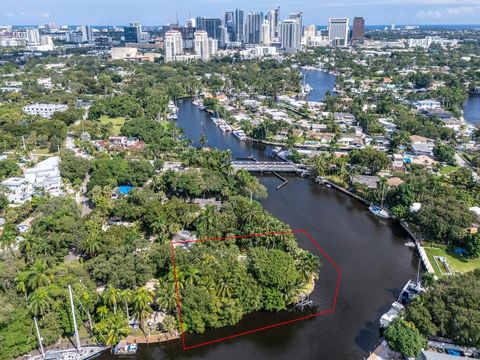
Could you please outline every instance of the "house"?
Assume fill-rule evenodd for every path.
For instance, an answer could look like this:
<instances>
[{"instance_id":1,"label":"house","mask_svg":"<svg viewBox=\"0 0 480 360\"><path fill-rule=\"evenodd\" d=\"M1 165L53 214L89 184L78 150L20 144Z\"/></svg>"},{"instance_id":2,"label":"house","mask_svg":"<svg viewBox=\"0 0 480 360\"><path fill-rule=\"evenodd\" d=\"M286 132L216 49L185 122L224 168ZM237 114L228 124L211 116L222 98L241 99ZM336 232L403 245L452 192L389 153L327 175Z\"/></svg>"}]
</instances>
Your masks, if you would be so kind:
<instances>
[{"instance_id":1,"label":"house","mask_svg":"<svg viewBox=\"0 0 480 360\"><path fill-rule=\"evenodd\" d=\"M392 165L391 167L393 171L404 171L404 164L403 155L399 154L393 154L392 159L393 157Z\"/></svg>"},{"instance_id":2,"label":"house","mask_svg":"<svg viewBox=\"0 0 480 360\"><path fill-rule=\"evenodd\" d=\"M31 199L34 194L41 193L46 193L52 196L59 196L63 193L61 189L62 182L60 172L60 157L51 157L36 164L34 167L26 169L23 177L15 177L4 180L1 184L7 188L7 196L10 203L22 203Z\"/></svg>"},{"instance_id":3,"label":"house","mask_svg":"<svg viewBox=\"0 0 480 360\"><path fill-rule=\"evenodd\" d=\"M33 104L25 106L22 109L23 112L29 115L38 115L45 118L50 118L53 116L54 112L62 112L67 110L68 106L67 105L59 104L43 104L35 103L37 104Z\"/></svg>"},{"instance_id":4,"label":"house","mask_svg":"<svg viewBox=\"0 0 480 360\"><path fill-rule=\"evenodd\" d=\"M420 155L431 156L433 155L433 152L434 144L424 143L412 143L411 145L412 151L413 151L415 155L420 156Z\"/></svg>"},{"instance_id":5,"label":"house","mask_svg":"<svg viewBox=\"0 0 480 360\"><path fill-rule=\"evenodd\" d=\"M355 175L350 178L351 183L354 184L360 184L365 186L370 189L377 189L378 183L381 179L377 176L359 175Z\"/></svg>"},{"instance_id":6,"label":"house","mask_svg":"<svg viewBox=\"0 0 480 360\"><path fill-rule=\"evenodd\" d=\"M179 247L185 250L189 250L195 243L194 239L195 240L197 240L196 236L188 231L186 230L181 230L173 237L172 242L173 247L175 248Z\"/></svg>"},{"instance_id":7,"label":"house","mask_svg":"<svg viewBox=\"0 0 480 360\"><path fill-rule=\"evenodd\" d=\"M35 218L31 217L30 217L25 220L17 225L16 228L19 233L22 234L26 233L31 227L32 224Z\"/></svg>"},{"instance_id":8,"label":"house","mask_svg":"<svg viewBox=\"0 0 480 360\"><path fill-rule=\"evenodd\" d=\"M334 115L334 120L341 123L352 126L356 124L357 121L355 116L354 115L349 113L335 112Z\"/></svg>"},{"instance_id":9,"label":"house","mask_svg":"<svg viewBox=\"0 0 480 360\"><path fill-rule=\"evenodd\" d=\"M214 198L205 199L201 198L195 198L193 201L193 203L199 205L199 207L203 210L204 210L208 207L206 206L215 206L217 209L221 207L222 204L221 201L218 201Z\"/></svg>"},{"instance_id":10,"label":"house","mask_svg":"<svg viewBox=\"0 0 480 360\"><path fill-rule=\"evenodd\" d=\"M436 109L440 110L441 109L441 105L439 101L430 99L425 100L415 101L414 106L419 110L431 110Z\"/></svg>"},{"instance_id":11,"label":"house","mask_svg":"<svg viewBox=\"0 0 480 360\"><path fill-rule=\"evenodd\" d=\"M387 182L388 186L393 187L397 187L404 183L404 181L398 177L392 177L388 179L387 178Z\"/></svg>"},{"instance_id":12,"label":"house","mask_svg":"<svg viewBox=\"0 0 480 360\"><path fill-rule=\"evenodd\" d=\"M415 165L420 165L428 167L431 167L438 163L433 158L429 156L421 155L422 156L417 156L417 157L412 159L411 163Z\"/></svg>"}]
</instances>

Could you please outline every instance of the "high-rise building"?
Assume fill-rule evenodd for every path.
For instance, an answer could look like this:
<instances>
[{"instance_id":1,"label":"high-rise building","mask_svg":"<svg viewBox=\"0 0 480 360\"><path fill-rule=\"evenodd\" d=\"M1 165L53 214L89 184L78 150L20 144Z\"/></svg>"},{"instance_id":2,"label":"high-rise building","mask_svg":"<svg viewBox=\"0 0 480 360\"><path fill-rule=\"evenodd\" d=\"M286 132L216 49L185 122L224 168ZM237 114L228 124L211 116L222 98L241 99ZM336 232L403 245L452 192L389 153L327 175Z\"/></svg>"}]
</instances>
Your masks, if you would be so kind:
<instances>
[{"instance_id":1,"label":"high-rise building","mask_svg":"<svg viewBox=\"0 0 480 360\"><path fill-rule=\"evenodd\" d=\"M298 19L285 19L281 25L281 47L285 52L292 53L296 52L301 49L301 28Z\"/></svg>"},{"instance_id":2,"label":"high-rise building","mask_svg":"<svg viewBox=\"0 0 480 360\"><path fill-rule=\"evenodd\" d=\"M218 51L218 40L216 39L209 38L208 41L208 48L209 56L211 57L216 55Z\"/></svg>"},{"instance_id":3,"label":"high-rise building","mask_svg":"<svg viewBox=\"0 0 480 360\"><path fill-rule=\"evenodd\" d=\"M183 26L182 27L178 27L177 30L181 33L183 41L183 47L186 49L193 49L194 45L194 39L195 27Z\"/></svg>"},{"instance_id":4,"label":"high-rise building","mask_svg":"<svg viewBox=\"0 0 480 360\"><path fill-rule=\"evenodd\" d=\"M36 44L40 43L40 34L38 29L28 29L27 28L26 33L27 42L31 44Z\"/></svg>"},{"instance_id":5,"label":"high-rise building","mask_svg":"<svg viewBox=\"0 0 480 360\"><path fill-rule=\"evenodd\" d=\"M197 18L196 16L196 29L199 30L206 30L206 17L202 16L198 16Z\"/></svg>"},{"instance_id":6,"label":"high-rise building","mask_svg":"<svg viewBox=\"0 0 480 360\"><path fill-rule=\"evenodd\" d=\"M125 26L124 29L124 38L125 42L131 42L136 43L140 42L141 38L142 29L140 24L136 22L132 22L134 23L130 23L130 26Z\"/></svg>"},{"instance_id":7,"label":"high-rise building","mask_svg":"<svg viewBox=\"0 0 480 360\"><path fill-rule=\"evenodd\" d=\"M222 25L222 20L219 18L206 18L205 21L205 29L207 32L209 37L215 39L220 39L221 35L221 31L220 28Z\"/></svg>"},{"instance_id":8,"label":"high-rise building","mask_svg":"<svg viewBox=\"0 0 480 360\"><path fill-rule=\"evenodd\" d=\"M269 21L270 27L270 38L278 38L279 36L279 30L280 24L279 13L280 9L278 7L277 9L268 11L267 16L267 20Z\"/></svg>"},{"instance_id":9,"label":"high-rise building","mask_svg":"<svg viewBox=\"0 0 480 360\"><path fill-rule=\"evenodd\" d=\"M353 26L351 42L354 43L363 43L363 42L365 38L365 21L363 17L355 17L353 21Z\"/></svg>"},{"instance_id":10,"label":"high-rise building","mask_svg":"<svg viewBox=\"0 0 480 360\"><path fill-rule=\"evenodd\" d=\"M225 26L220 26L220 37L218 42L218 46L221 48L225 48L230 40L228 39L230 39L227 27Z\"/></svg>"},{"instance_id":11,"label":"high-rise building","mask_svg":"<svg viewBox=\"0 0 480 360\"><path fill-rule=\"evenodd\" d=\"M165 37L165 62L175 61L177 55L183 54L183 42L181 32L177 30L171 30L166 32Z\"/></svg>"},{"instance_id":12,"label":"high-rise building","mask_svg":"<svg viewBox=\"0 0 480 360\"><path fill-rule=\"evenodd\" d=\"M194 41L194 50L196 55L202 60L207 60L210 58L209 47L209 41L207 32L204 30L197 30L194 35L195 40Z\"/></svg>"},{"instance_id":13,"label":"high-rise building","mask_svg":"<svg viewBox=\"0 0 480 360\"><path fill-rule=\"evenodd\" d=\"M303 34L305 38L310 38L316 36L316 33L317 29L315 25L304 26Z\"/></svg>"},{"instance_id":14,"label":"high-rise building","mask_svg":"<svg viewBox=\"0 0 480 360\"><path fill-rule=\"evenodd\" d=\"M91 27L87 25L82 25L81 28L82 37L82 41L83 43L88 42L88 43L93 42L93 32Z\"/></svg>"},{"instance_id":15,"label":"high-rise building","mask_svg":"<svg viewBox=\"0 0 480 360\"><path fill-rule=\"evenodd\" d=\"M235 13L235 37L234 41L240 42L244 42L245 41L244 16L244 11L236 8Z\"/></svg>"},{"instance_id":16,"label":"high-rise building","mask_svg":"<svg viewBox=\"0 0 480 360\"><path fill-rule=\"evenodd\" d=\"M300 50L301 47L301 40L303 25L303 13L299 12L301 13L290 13L289 15L289 19L297 21L296 22L298 27L296 32L295 33L295 34L297 38L295 41L296 44L300 44L299 46L300 46L297 50Z\"/></svg>"},{"instance_id":17,"label":"high-rise building","mask_svg":"<svg viewBox=\"0 0 480 360\"><path fill-rule=\"evenodd\" d=\"M263 20L263 22L261 28L261 35L260 44L265 45L270 45L271 33L270 22L267 20Z\"/></svg>"},{"instance_id":18,"label":"high-rise building","mask_svg":"<svg viewBox=\"0 0 480 360\"><path fill-rule=\"evenodd\" d=\"M226 28L228 33L229 41L235 41L235 13L232 11L224 13L224 22L223 24Z\"/></svg>"},{"instance_id":19,"label":"high-rise building","mask_svg":"<svg viewBox=\"0 0 480 360\"><path fill-rule=\"evenodd\" d=\"M348 45L349 20L348 18L329 18L329 29L328 27L329 34L329 42L332 47L343 47Z\"/></svg>"},{"instance_id":20,"label":"high-rise building","mask_svg":"<svg viewBox=\"0 0 480 360\"><path fill-rule=\"evenodd\" d=\"M189 28L196 28L196 20L195 18L191 18L186 21L186 26Z\"/></svg>"},{"instance_id":21,"label":"high-rise building","mask_svg":"<svg viewBox=\"0 0 480 360\"><path fill-rule=\"evenodd\" d=\"M252 12L247 14L247 18L245 28L245 42L248 44L259 44L260 42L261 28L263 17L261 13L257 12Z\"/></svg>"}]
</instances>

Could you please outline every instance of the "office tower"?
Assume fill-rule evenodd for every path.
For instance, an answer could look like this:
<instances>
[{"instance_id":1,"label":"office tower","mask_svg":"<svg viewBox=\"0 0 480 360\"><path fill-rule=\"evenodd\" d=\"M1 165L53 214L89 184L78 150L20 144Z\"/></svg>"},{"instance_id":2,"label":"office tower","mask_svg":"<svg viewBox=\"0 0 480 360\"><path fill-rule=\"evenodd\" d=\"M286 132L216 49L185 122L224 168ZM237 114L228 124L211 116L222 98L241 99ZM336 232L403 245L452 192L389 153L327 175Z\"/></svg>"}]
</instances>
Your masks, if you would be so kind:
<instances>
[{"instance_id":1,"label":"office tower","mask_svg":"<svg viewBox=\"0 0 480 360\"><path fill-rule=\"evenodd\" d=\"M243 10L237 9L235 11L235 41L239 42L243 42L245 41L244 30L244 14Z\"/></svg>"},{"instance_id":2,"label":"office tower","mask_svg":"<svg viewBox=\"0 0 480 360\"><path fill-rule=\"evenodd\" d=\"M267 20L263 20L263 22L261 28L261 36L260 43L263 45L270 45L270 43L271 35L270 37L271 31L270 22Z\"/></svg>"},{"instance_id":3,"label":"office tower","mask_svg":"<svg viewBox=\"0 0 480 360\"><path fill-rule=\"evenodd\" d=\"M216 39L209 38L208 41L208 48L209 56L211 57L216 55L218 51L218 40Z\"/></svg>"},{"instance_id":4,"label":"office tower","mask_svg":"<svg viewBox=\"0 0 480 360\"><path fill-rule=\"evenodd\" d=\"M202 16L198 16L196 19L196 29L199 30L206 30L206 17Z\"/></svg>"},{"instance_id":5,"label":"office tower","mask_svg":"<svg viewBox=\"0 0 480 360\"><path fill-rule=\"evenodd\" d=\"M187 49L193 49L194 45L194 39L195 27L184 26L182 27L177 28L178 31L180 31L183 41L183 47Z\"/></svg>"},{"instance_id":6,"label":"office tower","mask_svg":"<svg viewBox=\"0 0 480 360\"><path fill-rule=\"evenodd\" d=\"M183 42L181 33L177 30L168 30L165 35L165 61L167 62L171 61L175 61L176 55L183 54Z\"/></svg>"},{"instance_id":7,"label":"office tower","mask_svg":"<svg viewBox=\"0 0 480 360\"><path fill-rule=\"evenodd\" d=\"M191 18L186 21L186 26L189 28L196 28L196 20L195 18Z\"/></svg>"},{"instance_id":8,"label":"office tower","mask_svg":"<svg viewBox=\"0 0 480 360\"><path fill-rule=\"evenodd\" d=\"M220 37L218 42L219 42L218 46L221 48L225 48L227 44L229 41L229 35L228 30L226 26L220 26Z\"/></svg>"},{"instance_id":9,"label":"office tower","mask_svg":"<svg viewBox=\"0 0 480 360\"><path fill-rule=\"evenodd\" d=\"M33 44L38 44L40 41L40 34L38 29L28 29L27 28L26 33L27 42Z\"/></svg>"},{"instance_id":10,"label":"office tower","mask_svg":"<svg viewBox=\"0 0 480 360\"><path fill-rule=\"evenodd\" d=\"M222 26L222 22L220 18L206 18L205 21L205 29L207 32L209 37L215 39L220 39L221 35L221 32L220 27Z\"/></svg>"},{"instance_id":11,"label":"office tower","mask_svg":"<svg viewBox=\"0 0 480 360\"><path fill-rule=\"evenodd\" d=\"M285 19L281 25L281 47L285 52L292 53L296 52L301 49L301 28L298 19Z\"/></svg>"},{"instance_id":12,"label":"office tower","mask_svg":"<svg viewBox=\"0 0 480 360\"><path fill-rule=\"evenodd\" d=\"M349 20L348 18L329 18L329 42L332 47L343 47L348 45Z\"/></svg>"},{"instance_id":13,"label":"office tower","mask_svg":"<svg viewBox=\"0 0 480 360\"><path fill-rule=\"evenodd\" d=\"M93 42L93 32L90 26L86 25L82 25L81 28L82 38L82 42Z\"/></svg>"},{"instance_id":14,"label":"office tower","mask_svg":"<svg viewBox=\"0 0 480 360\"><path fill-rule=\"evenodd\" d=\"M141 32L142 32L140 23L134 22L129 24L131 25L129 26L125 26L124 29L124 38L125 42L131 42L136 43L140 42L141 38Z\"/></svg>"},{"instance_id":15,"label":"office tower","mask_svg":"<svg viewBox=\"0 0 480 360\"><path fill-rule=\"evenodd\" d=\"M303 33L304 37L307 38L311 38L316 36L316 33L317 29L315 25L308 25L310 26L305 26Z\"/></svg>"},{"instance_id":16,"label":"office tower","mask_svg":"<svg viewBox=\"0 0 480 360\"><path fill-rule=\"evenodd\" d=\"M260 44L260 39L262 20L263 17L261 13L257 12L252 12L247 14L247 18L245 28L245 42L248 44Z\"/></svg>"},{"instance_id":17,"label":"office tower","mask_svg":"<svg viewBox=\"0 0 480 360\"><path fill-rule=\"evenodd\" d=\"M355 17L353 21L352 39L351 40L352 44L358 42L362 44L365 38L365 22L363 17Z\"/></svg>"},{"instance_id":18,"label":"office tower","mask_svg":"<svg viewBox=\"0 0 480 360\"><path fill-rule=\"evenodd\" d=\"M303 13L290 13L289 15L289 19L294 20L297 22L297 26L298 28L295 34L297 37L297 39L295 41L296 44L299 44L299 46L298 50L300 50L301 46L301 39L303 27Z\"/></svg>"},{"instance_id":19,"label":"office tower","mask_svg":"<svg viewBox=\"0 0 480 360\"><path fill-rule=\"evenodd\" d=\"M194 50L196 55L202 60L207 60L210 58L209 51L209 46L208 35L206 31L204 30L197 30L194 35Z\"/></svg>"},{"instance_id":20,"label":"office tower","mask_svg":"<svg viewBox=\"0 0 480 360\"><path fill-rule=\"evenodd\" d=\"M279 8L276 8L278 9L268 11L267 16L267 20L269 21L270 27L270 38L278 38L279 36L279 28L280 24L279 15Z\"/></svg>"},{"instance_id":21,"label":"office tower","mask_svg":"<svg viewBox=\"0 0 480 360\"><path fill-rule=\"evenodd\" d=\"M232 11L224 13L224 22L223 24L226 28L228 33L229 39L229 41L234 41L235 39L235 13Z\"/></svg>"}]
</instances>

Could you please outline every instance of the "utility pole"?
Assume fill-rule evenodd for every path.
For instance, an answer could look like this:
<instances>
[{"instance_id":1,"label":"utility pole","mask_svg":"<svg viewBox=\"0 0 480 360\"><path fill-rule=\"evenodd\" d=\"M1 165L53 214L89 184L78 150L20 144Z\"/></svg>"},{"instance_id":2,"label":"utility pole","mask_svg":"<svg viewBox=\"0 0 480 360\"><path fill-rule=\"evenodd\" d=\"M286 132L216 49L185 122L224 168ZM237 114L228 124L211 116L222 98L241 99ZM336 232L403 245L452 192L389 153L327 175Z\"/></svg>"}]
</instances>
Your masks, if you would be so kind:
<instances>
[{"instance_id":1,"label":"utility pole","mask_svg":"<svg viewBox=\"0 0 480 360\"><path fill-rule=\"evenodd\" d=\"M34 317L34 322L38 339L41 353L43 358L45 358L45 355L43 347L42 340L39 329L38 324L36 317Z\"/></svg>"}]
</instances>

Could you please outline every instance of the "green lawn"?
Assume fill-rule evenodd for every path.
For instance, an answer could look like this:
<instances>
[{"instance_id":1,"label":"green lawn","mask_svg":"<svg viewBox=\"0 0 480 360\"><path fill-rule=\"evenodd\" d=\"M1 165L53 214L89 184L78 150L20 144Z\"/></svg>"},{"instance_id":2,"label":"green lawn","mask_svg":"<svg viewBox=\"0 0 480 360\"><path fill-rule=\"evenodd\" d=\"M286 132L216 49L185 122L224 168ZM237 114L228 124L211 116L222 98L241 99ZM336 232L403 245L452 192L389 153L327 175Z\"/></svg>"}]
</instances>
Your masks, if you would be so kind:
<instances>
[{"instance_id":1,"label":"green lawn","mask_svg":"<svg viewBox=\"0 0 480 360\"><path fill-rule=\"evenodd\" d=\"M102 124L106 124L110 123L113 127L112 134L116 136L120 134L121 127L123 126L125 122L125 118L121 117L113 118L111 118L107 116L103 116L99 119Z\"/></svg>"},{"instance_id":2,"label":"green lawn","mask_svg":"<svg viewBox=\"0 0 480 360\"><path fill-rule=\"evenodd\" d=\"M435 261L434 256L438 256L445 257L453 273L462 273L470 271L480 267L480 258L476 259L469 259L455 254L449 249L445 246L434 244L427 244L424 248L435 272L438 277L442 277L443 276Z\"/></svg>"},{"instance_id":3,"label":"green lawn","mask_svg":"<svg viewBox=\"0 0 480 360\"><path fill-rule=\"evenodd\" d=\"M454 166L446 165L442 167L439 172L443 175L447 175L449 174L458 168L459 167Z\"/></svg>"}]
</instances>

